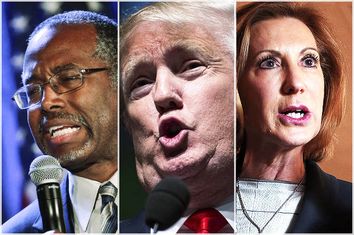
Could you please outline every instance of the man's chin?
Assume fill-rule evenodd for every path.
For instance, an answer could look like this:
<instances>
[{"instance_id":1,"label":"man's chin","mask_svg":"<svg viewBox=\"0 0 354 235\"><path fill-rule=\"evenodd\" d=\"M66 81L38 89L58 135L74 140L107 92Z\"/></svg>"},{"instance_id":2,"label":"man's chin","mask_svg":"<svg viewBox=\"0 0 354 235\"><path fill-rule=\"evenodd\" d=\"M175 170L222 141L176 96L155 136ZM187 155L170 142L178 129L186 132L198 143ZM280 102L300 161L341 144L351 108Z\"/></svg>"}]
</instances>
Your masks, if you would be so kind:
<instances>
[{"instance_id":1,"label":"man's chin","mask_svg":"<svg viewBox=\"0 0 354 235\"><path fill-rule=\"evenodd\" d=\"M74 169L76 165L82 165L82 162L85 161L86 157L85 158L86 155L82 153L83 152L79 150L75 151L76 150L72 151L67 151L63 152L53 151L48 152L47 154L52 156L56 158L59 162L62 167L70 171Z\"/></svg>"},{"instance_id":2,"label":"man's chin","mask_svg":"<svg viewBox=\"0 0 354 235\"><path fill-rule=\"evenodd\" d=\"M74 174L83 170L86 168L86 163L85 165L86 159L87 158L81 157L65 157L61 156L58 160L61 166L67 170Z\"/></svg>"}]
</instances>

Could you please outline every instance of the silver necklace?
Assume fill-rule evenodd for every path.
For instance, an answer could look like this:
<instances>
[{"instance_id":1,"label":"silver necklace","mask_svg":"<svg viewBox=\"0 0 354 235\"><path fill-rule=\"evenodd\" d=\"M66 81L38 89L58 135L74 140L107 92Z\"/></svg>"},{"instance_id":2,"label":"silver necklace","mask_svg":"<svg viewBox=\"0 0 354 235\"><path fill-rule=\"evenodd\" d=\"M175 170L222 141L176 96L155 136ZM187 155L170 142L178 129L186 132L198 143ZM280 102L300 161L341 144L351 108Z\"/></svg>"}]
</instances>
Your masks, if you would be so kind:
<instances>
[{"instance_id":1,"label":"silver necklace","mask_svg":"<svg viewBox=\"0 0 354 235\"><path fill-rule=\"evenodd\" d=\"M242 199L240 190L239 185L239 178L237 178L236 183L236 192L238 196L240 203L242 211L246 218L257 228L258 232L258 233L262 233L266 227L271 221L275 216L281 209L290 199L297 191L302 183L304 179L304 176L296 186L294 190L286 199L274 213L270 218L265 224L262 228L255 223L251 218L248 213L246 209Z\"/></svg>"}]
</instances>

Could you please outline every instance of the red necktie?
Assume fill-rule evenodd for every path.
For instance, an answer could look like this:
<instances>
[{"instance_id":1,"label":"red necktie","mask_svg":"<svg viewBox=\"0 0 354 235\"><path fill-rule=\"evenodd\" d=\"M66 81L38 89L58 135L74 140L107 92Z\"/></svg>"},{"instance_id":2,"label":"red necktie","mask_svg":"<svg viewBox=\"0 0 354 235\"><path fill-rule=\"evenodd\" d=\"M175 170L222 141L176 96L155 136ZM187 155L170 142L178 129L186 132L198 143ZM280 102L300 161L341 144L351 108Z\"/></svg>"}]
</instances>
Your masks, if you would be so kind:
<instances>
[{"instance_id":1,"label":"red necktie","mask_svg":"<svg viewBox=\"0 0 354 235\"><path fill-rule=\"evenodd\" d=\"M209 209L204 209L198 210L191 215L185 222L184 225L194 232L197 233L215 233L219 232L222 228L224 228L227 223L226 219L220 214L220 212L213 208L207 208Z\"/></svg>"}]
</instances>

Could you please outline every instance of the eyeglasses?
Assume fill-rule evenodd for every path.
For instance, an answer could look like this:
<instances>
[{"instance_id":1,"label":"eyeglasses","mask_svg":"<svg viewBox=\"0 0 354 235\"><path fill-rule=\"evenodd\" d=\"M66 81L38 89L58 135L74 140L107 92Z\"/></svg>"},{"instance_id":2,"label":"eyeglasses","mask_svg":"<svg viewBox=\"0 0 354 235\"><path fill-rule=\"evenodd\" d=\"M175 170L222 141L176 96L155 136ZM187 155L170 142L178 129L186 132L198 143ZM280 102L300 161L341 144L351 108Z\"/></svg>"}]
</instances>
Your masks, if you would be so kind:
<instances>
[{"instance_id":1,"label":"eyeglasses","mask_svg":"<svg viewBox=\"0 0 354 235\"><path fill-rule=\"evenodd\" d=\"M38 104L42 101L43 97L44 86L48 84L57 94L61 94L69 92L79 88L83 85L84 81L84 75L102 71L107 70L107 68L97 68L83 69L75 67L73 68L61 71L58 73L51 76L47 82L40 84L29 84L22 87L16 91L12 98L20 109L27 109L32 107Z\"/></svg>"}]
</instances>

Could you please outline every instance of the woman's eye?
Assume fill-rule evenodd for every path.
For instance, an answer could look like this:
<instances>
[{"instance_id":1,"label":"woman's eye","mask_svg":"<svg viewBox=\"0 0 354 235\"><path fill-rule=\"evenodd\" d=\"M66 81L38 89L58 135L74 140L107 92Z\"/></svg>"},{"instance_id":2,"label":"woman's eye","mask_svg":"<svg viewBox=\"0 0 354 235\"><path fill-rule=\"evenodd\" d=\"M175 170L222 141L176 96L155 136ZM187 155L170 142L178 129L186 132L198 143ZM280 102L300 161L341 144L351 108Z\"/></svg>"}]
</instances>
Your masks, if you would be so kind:
<instances>
[{"instance_id":1,"label":"woman's eye","mask_svg":"<svg viewBox=\"0 0 354 235\"><path fill-rule=\"evenodd\" d=\"M317 67L317 63L318 65L319 60L318 56L314 55L306 55L303 59L302 57L301 63L302 61L303 66L308 67L310 68Z\"/></svg>"},{"instance_id":2,"label":"woman's eye","mask_svg":"<svg viewBox=\"0 0 354 235\"><path fill-rule=\"evenodd\" d=\"M259 68L264 69L270 69L275 68L280 66L278 62L275 58L271 57L268 57L261 59L259 63L258 63Z\"/></svg>"}]
</instances>

